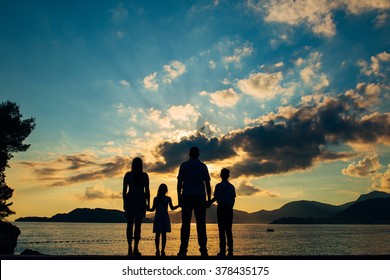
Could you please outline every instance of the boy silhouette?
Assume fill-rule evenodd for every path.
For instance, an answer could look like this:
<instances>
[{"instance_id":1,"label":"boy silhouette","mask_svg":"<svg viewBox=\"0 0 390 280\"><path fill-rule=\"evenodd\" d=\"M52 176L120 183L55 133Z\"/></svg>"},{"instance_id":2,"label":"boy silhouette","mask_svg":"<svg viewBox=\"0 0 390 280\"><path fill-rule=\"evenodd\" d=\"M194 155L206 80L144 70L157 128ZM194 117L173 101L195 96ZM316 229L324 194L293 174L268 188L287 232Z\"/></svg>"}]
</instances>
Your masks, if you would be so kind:
<instances>
[{"instance_id":1,"label":"boy silhouette","mask_svg":"<svg viewBox=\"0 0 390 280\"><path fill-rule=\"evenodd\" d=\"M213 198L210 202L209 207L213 202L217 201L218 204L217 209L217 213L218 225L220 244L220 251L217 256L226 256L226 242L228 247L228 256L233 256L233 237L232 232L233 210L236 195L235 188L228 180L230 173L229 169L223 168L220 174L222 181L216 185Z\"/></svg>"}]
</instances>

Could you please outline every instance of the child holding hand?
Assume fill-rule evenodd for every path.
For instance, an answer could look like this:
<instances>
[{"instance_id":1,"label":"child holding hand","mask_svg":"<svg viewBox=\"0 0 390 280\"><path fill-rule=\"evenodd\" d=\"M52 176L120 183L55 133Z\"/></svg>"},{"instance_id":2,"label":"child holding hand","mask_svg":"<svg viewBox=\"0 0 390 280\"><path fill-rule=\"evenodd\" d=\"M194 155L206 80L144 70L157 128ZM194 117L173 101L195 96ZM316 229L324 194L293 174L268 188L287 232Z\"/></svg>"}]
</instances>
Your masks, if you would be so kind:
<instances>
[{"instance_id":1,"label":"child holding hand","mask_svg":"<svg viewBox=\"0 0 390 280\"><path fill-rule=\"evenodd\" d=\"M168 212L168 205L172 211L176 209L180 206L173 206L171 197L167 196L168 188L166 184L161 184L158 189L157 195L153 201L153 205L151 209L148 210L152 212L156 211L154 219L153 228L153 233L155 233L156 256L165 256L166 237L166 233L171 231L171 227L170 220ZM161 254L159 248L160 239L160 235L162 236L161 249Z\"/></svg>"},{"instance_id":2,"label":"child holding hand","mask_svg":"<svg viewBox=\"0 0 390 280\"><path fill-rule=\"evenodd\" d=\"M233 208L235 203L235 199L236 195L235 188L228 180L230 176L230 172L227 168L222 168L220 175L222 181L216 185L213 199L209 203L209 207L213 202L217 201L218 204L217 209L217 216L219 233L220 245L220 251L217 256L226 256L226 242L228 246L228 256L233 256L233 237L232 233L233 213Z\"/></svg>"}]
</instances>

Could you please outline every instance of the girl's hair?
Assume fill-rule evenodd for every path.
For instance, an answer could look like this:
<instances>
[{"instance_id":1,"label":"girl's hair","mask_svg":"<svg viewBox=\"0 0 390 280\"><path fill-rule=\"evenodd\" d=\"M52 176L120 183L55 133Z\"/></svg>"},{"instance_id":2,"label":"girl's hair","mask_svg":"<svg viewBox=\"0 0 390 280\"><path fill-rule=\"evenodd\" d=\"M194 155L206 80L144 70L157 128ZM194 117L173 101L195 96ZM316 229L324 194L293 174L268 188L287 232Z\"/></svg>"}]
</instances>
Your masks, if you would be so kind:
<instances>
[{"instance_id":1,"label":"girl's hair","mask_svg":"<svg viewBox=\"0 0 390 280\"><path fill-rule=\"evenodd\" d=\"M160 187L159 185L157 196L159 197L163 196L168 192L168 188L166 184L160 184Z\"/></svg>"}]
</instances>

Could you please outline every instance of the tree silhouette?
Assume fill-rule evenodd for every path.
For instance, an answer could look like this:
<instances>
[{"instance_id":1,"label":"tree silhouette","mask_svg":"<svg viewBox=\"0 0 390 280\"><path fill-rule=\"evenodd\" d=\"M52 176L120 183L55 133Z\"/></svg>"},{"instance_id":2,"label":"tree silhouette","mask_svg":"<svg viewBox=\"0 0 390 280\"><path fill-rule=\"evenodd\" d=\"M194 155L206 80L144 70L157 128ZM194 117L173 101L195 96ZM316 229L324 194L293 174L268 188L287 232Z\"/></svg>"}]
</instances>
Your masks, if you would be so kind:
<instances>
[{"instance_id":1,"label":"tree silhouette","mask_svg":"<svg viewBox=\"0 0 390 280\"><path fill-rule=\"evenodd\" d=\"M11 101L7 101L0 104L0 220L1 220L10 215L16 213L9 208L12 204L12 202L6 203L12 196L14 190L7 186L5 179L5 170L8 165L8 161L13 157L13 153L18 152L25 151L31 146L28 144L23 144L23 142L29 135L35 127L35 119L33 118L22 120L22 116L19 110L19 106Z\"/></svg>"}]
</instances>

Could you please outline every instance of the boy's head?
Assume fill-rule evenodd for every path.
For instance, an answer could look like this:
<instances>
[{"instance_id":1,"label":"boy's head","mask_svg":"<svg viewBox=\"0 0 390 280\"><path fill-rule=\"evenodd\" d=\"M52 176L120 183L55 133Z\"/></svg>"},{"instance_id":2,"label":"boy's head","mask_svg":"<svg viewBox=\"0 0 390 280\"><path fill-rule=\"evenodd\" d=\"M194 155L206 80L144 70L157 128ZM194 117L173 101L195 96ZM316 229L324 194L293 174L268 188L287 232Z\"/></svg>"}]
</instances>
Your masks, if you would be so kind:
<instances>
[{"instance_id":1,"label":"boy's head","mask_svg":"<svg viewBox=\"0 0 390 280\"><path fill-rule=\"evenodd\" d=\"M230 173L229 169L225 168L224 167L221 171L220 176L223 180L227 180L229 178L230 174Z\"/></svg>"},{"instance_id":2,"label":"boy's head","mask_svg":"<svg viewBox=\"0 0 390 280\"><path fill-rule=\"evenodd\" d=\"M189 154L189 155L191 159L195 159L199 158L200 152L199 153L199 148L195 146L194 146L192 147L191 148Z\"/></svg>"}]
</instances>

